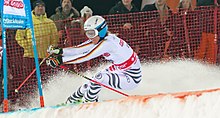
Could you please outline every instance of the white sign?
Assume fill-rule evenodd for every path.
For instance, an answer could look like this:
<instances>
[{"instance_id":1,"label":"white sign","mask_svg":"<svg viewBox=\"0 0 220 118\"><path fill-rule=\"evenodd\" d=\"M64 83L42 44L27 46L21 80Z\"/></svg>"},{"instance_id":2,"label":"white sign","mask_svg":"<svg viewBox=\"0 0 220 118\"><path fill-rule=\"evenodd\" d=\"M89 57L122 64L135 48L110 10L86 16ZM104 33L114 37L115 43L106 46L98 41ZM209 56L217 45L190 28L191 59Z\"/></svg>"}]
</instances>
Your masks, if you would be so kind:
<instances>
[{"instance_id":1,"label":"white sign","mask_svg":"<svg viewBox=\"0 0 220 118\"><path fill-rule=\"evenodd\" d=\"M3 11L4 14L17 15L26 17L24 16L26 16L25 11L25 5L23 1L24 0L4 0L4 4Z\"/></svg>"}]
</instances>

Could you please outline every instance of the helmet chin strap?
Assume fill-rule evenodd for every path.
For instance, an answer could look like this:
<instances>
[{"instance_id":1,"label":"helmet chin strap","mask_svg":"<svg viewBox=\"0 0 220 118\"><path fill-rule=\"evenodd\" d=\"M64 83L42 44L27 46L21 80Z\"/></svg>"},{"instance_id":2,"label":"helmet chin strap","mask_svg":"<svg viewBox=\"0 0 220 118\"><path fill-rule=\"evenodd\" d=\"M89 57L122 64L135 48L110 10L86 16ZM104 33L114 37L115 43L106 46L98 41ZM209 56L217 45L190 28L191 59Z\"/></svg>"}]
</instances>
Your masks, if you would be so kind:
<instances>
[{"instance_id":1,"label":"helmet chin strap","mask_svg":"<svg viewBox=\"0 0 220 118\"><path fill-rule=\"evenodd\" d=\"M100 37L100 38L98 42L98 43L103 40L105 39L105 38L108 34L107 32L106 35L103 37L98 36Z\"/></svg>"}]
</instances>

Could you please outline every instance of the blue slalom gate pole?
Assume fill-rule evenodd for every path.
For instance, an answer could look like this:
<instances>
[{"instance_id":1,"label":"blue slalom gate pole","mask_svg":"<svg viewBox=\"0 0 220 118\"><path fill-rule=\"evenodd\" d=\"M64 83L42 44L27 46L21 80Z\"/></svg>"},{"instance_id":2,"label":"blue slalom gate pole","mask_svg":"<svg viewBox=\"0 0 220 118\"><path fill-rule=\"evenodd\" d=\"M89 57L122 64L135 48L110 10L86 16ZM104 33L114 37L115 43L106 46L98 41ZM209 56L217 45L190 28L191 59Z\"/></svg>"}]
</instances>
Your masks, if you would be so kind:
<instances>
[{"instance_id":1,"label":"blue slalom gate pole","mask_svg":"<svg viewBox=\"0 0 220 118\"><path fill-rule=\"evenodd\" d=\"M30 6L27 8L27 12L25 13L27 13L27 17L30 19L30 23L28 24L30 24L32 39L32 45L34 53L34 57L35 61L36 72L38 83L38 87L40 98L40 103L41 107L44 107L44 101L42 89L41 78L39 64L38 58L38 54L36 46L36 41L34 33L34 29L32 17L31 12L30 1L28 0L24 0L25 3L26 1L26 5Z\"/></svg>"},{"instance_id":2,"label":"blue slalom gate pole","mask_svg":"<svg viewBox=\"0 0 220 118\"><path fill-rule=\"evenodd\" d=\"M4 88L4 97L3 104L4 104L3 108L3 112L8 112L8 89L7 91L8 86L7 73L8 75L7 70L7 59L6 44L6 30L3 26L2 28L3 24L3 9L4 1L2 0L0 2L1 21L2 33L2 44L3 56L2 54L3 58L3 64L2 62L3 66L3 72ZM1 82L0 84L2 84Z\"/></svg>"},{"instance_id":3,"label":"blue slalom gate pole","mask_svg":"<svg viewBox=\"0 0 220 118\"><path fill-rule=\"evenodd\" d=\"M8 78L7 73L8 75L7 70L7 59L6 44L6 32L5 28L2 28L2 41L3 55L3 71L4 85L4 101L3 99L4 106L3 110L4 112L8 112L8 89L7 91L8 87Z\"/></svg>"}]
</instances>

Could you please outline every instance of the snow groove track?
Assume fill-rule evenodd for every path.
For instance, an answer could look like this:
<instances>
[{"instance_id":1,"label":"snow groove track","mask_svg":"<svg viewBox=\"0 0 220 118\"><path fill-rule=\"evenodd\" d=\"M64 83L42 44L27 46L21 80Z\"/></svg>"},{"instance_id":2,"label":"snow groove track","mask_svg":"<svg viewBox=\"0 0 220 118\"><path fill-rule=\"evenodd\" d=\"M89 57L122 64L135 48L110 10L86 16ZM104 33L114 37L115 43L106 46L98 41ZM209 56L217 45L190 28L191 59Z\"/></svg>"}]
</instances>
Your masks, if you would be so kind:
<instances>
[{"instance_id":1,"label":"snow groove track","mask_svg":"<svg viewBox=\"0 0 220 118\"><path fill-rule=\"evenodd\" d=\"M126 98L114 100L109 100L104 102L96 103L91 103L74 106L75 105L62 106L60 107L54 106L42 108L28 109L14 112L4 113L0 113L0 118L59 118L89 118L124 118L122 117L131 118L141 118L145 117L150 118L190 118L188 117L195 118L216 118L220 116L220 114L218 111L220 107L220 89L213 89L211 90L198 91L190 92L186 92L167 94L160 94L141 96L131 96Z\"/></svg>"}]
</instances>

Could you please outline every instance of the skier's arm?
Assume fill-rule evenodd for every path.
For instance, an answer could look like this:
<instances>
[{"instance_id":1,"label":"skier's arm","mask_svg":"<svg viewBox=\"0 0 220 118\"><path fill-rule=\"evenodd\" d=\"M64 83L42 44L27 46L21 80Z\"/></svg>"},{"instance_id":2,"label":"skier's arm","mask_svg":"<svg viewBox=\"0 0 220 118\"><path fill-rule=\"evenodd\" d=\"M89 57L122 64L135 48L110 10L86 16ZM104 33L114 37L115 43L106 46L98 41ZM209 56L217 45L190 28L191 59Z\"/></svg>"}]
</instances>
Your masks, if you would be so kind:
<instances>
[{"instance_id":1,"label":"skier's arm","mask_svg":"<svg viewBox=\"0 0 220 118\"><path fill-rule=\"evenodd\" d=\"M47 52L51 55L53 54L67 56L71 56L79 54L86 52L91 49L91 48L95 45L90 42L92 41L87 41L77 46L64 48L59 48L53 45L50 45L47 50Z\"/></svg>"},{"instance_id":2,"label":"skier's arm","mask_svg":"<svg viewBox=\"0 0 220 118\"><path fill-rule=\"evenodd\" d=\"M111 48L105 48L110 45L108 44L103 40L104 41L102 41L91 48L92 49L88 51L82 54L83 53L76 55L67 55L63 56L59 54L53 55L50 56L46 61L46 63L47 65L52 67L55 68L60 65L63 64L74 64L84 62L99 56L105 53L105 52L109 52Z\"/></svg>"},{"instance_id":3,"label":"skier's arm","mask_svg":"<svg viewBox=\"0 0 220 118\"><path fill-rule=\"evenodd\" d=\"M72 47L63 48L63 56L71 56L79 54L82 54L89 51L89 50L93 48L91 47L94 47L94 43L93 45L91 40L89 40L79 45Z\"/></svg>"},{"instance_id":4,"label":"skier's arm","mask_svg":"<svg viewBox=\"0 0 220 118\"><path fill-rule=\"evenodd\" d=\"M82 54L75 55L71 56L64 56L62 59L64 64L72 64L84 62L92 59L102 55L103 54L108 50L106 49L110 49L109 48L105 48L106 46L104 39L103 41L102 41L95 46L90 50L86 52L85 52Z\"/></svg>"}]
</instances>

